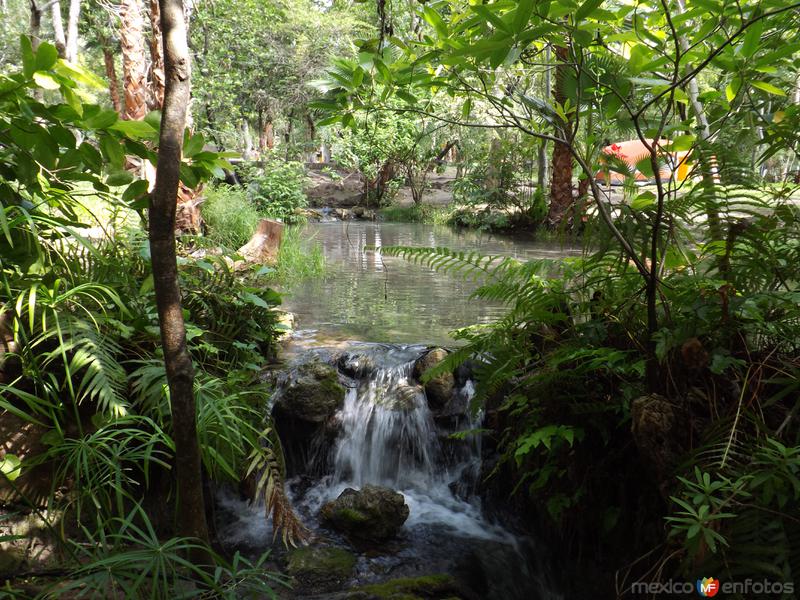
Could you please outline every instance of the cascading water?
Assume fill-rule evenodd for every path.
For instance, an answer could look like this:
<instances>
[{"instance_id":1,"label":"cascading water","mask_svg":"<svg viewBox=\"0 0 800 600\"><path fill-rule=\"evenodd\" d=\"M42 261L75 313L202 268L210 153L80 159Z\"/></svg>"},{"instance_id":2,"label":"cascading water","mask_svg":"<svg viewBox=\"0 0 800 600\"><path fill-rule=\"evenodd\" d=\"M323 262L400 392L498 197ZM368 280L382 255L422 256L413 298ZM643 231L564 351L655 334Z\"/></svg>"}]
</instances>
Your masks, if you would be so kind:
<instances>
[{"instance_id":1,"label":"cascading water","mask_svg":"<svg viewBox=\"0 0 800 600\"><path fill-rule=\"evenodd\" d=\"M372 368L353 377L338 417L342 427L331 454L331 473L319 481L303 498L312 512L347 488L360 488L368 484L387 486L403 494L410 509L407 530L426 524L447 527L465 536L514 542L513 536L482 518L479 500L466 494L477 475L480 462L479 436L469 436L465 441L455 442L447 438L453 432L437 425L422 386L413 380L414 363L426 349L420 346L363 345L344 360L368 362ZM463 414L475 389L468 379L456 390L454 399L463 412L457 420L460 429L474 429L478 423ZM449 443L451 447L447 453L443 446Z\"/></svg>"},{"instance_id":2,"label":"cascading water","mask_svg":"<svg viewBox=\"0 0 800 600\"><path fill-rule=\"evenodd\" d=\"M480 428L480 417L470 417L468 409L475 388L466 376L459 379L449 403L432 410L423 386L415 379L415 363L428 349L423 346L353 343L345 350L313 349L298 357L299 365L325 363L333 366L346 387L344 402L334 417L335 425L320 427L317 437L309 442L316 450L304 454L305 463L288 486L293 502L306 523L326 539L337 538L335 533L322 527L318 515L323 504L338 497L347 488L361 489L367 484L384 486L403 494L410 513L396 541L359 559L356 575L350 585L397 577L410 577L436 573L451 573L482 598L510 600L556 599L542 575L547 569L534 567L541 556L528 539L520 539L501 526L486 519L475 489L480 474L481 456L480 435L452 436L455 432ZM222 501L240 520L230 525L230 538L241 548L269 535L261 513L244 511L229 499ZM288 380L280 380L276 396L280 396Z\"/></svg>"}]
</instances>

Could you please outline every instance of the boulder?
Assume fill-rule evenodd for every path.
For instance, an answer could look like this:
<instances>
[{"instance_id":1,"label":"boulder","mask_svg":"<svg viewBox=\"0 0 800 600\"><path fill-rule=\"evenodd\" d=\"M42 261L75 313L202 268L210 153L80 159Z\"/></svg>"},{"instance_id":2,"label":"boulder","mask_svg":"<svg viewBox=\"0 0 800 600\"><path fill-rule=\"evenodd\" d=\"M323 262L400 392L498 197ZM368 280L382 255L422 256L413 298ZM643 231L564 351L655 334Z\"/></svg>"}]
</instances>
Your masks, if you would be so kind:
<instances>
[{"instance_id":1,"label":"boulder","mask_svg":"<svg viewBox=\"0 0 800 600\"><path fill-rule=\"evenodd\" d=\"M380 542L394 537L409 516L409 509L402 494L381 486L366 485L360 491L349 488L343 491L338 498L325 504L321 509L320 516L324 523L352 538L362 541Z\"/></svg>"},{"instance_id":2,"label":"boulder","mask_svg":"<svg viewBox=\"0 0 800 600\"><path fill-rule=\"evenodd\" d=\"M455 385L455 379L452 372L445 372L432 378L424 384L425 391L428 399L429 404L432 410L437 410L445 406L452 396ZM448 351L442 348L433 348L417 360L414 366L414 376L420 381L425 372L441 363L448 355Z\"/></svg>"},{"instance_id":3,"label":"boulder","mask_svg":"<svg viewBox=\"0 0 800 600\"><path fill-rule=\"evenodd\" d=\"M345 389L339 381L337 369L318 360L312 360L299 366L292 372L288 376L276 399L275 409L286 416L302 421L319 424L325 422L342 407L345 396Z\"/></svg>"},{"instance_id":4,"label":"boulder","mask_svg":"<svg viewBox=\"0 0 800 600\"><path fill-rule=\"evenodd\" d=\"M294 549L289 553L287 571L295 580L299 587L316 592L331 592L341 590L346 582L352 577L356 563L356 556L343 548L306 546Z\"/></svg>"}]
</instances>

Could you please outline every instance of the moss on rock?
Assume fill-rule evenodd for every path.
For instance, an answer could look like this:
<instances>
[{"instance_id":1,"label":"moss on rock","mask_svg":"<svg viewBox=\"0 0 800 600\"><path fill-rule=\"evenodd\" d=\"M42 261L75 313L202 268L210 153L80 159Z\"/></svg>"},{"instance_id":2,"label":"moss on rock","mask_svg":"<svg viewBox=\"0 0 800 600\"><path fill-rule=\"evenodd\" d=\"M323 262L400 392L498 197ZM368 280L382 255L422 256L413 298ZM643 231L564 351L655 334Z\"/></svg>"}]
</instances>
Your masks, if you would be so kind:
<instances>
[{"instance_id":1,"label":"moss on rock","mask_svg":"<svg viewBox=\"0 0 800 600\"><path fill-rule=\"evenodd\" d=\"M309 546L294 549L289 553L287 571L302 587L322 591L332 591L342 589L344 583L352 577L356 563L356 556L345 549L334 547L322 547Z\"/></svg>"}]
</instances>

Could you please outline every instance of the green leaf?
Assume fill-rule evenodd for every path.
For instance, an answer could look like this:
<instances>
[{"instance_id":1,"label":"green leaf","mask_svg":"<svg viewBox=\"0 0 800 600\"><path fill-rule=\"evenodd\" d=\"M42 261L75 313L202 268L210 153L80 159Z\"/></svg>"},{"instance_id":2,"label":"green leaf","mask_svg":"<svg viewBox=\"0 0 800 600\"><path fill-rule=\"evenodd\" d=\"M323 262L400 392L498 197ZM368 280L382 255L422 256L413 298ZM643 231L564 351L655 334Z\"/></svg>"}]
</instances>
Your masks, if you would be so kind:
<instances>
[{"instance_id":1,"label":"green leaf","mask_svg":"<svg viewBox=\"0 0 800 600\"><path fill-rule=\"evenodd\" d=\"M145 195L148 191L148 182L145 180L137 180L129 185L122 196L123 201L129 202Z\"/></svg>"},{"instance_id":2,"label":"green leaf","mask_svg":"<svg viewBox=\"0 0 800 600\"><path fill-rule=\"evenodd\" d=\"M603 0L586 0L578 9L574 14L573 21L577 23L585 19L590 16L592 12L602 4Z\"/></svg>"},{"instance_id":3,"label":"green leaf","mask_svg":"<svg viewBox=\"0 0 800 600\"><path fill-rule=\"evenodd\" d=\"M117 112L113 110L103 110L88 118L84 123L87 128L94 129L106 129L118 122L119 116Z\"/></svg>"},{"instance_id":4,"label":"green leaf","mask_svg":"<svg viewBox=\"0 0 800 600\"><path fill-rule=\"evenodd\" d=\"M764 30L764 20L760 19L750 26L747 30L742 43L739 49L740 54L745 58L750 58L755 54L759 47L761 36Z\"/></svg>"},{"instance_id":5,"label":"green leaf","mask_svg":"<svg viewBox=\"0 0 800 600\"><path fill-rule=\"evenodd\" d=\"M512 33L508 25L497 15L492 10L492 9L482 4L475 5L471 5L470 9L476 13L485 21L491 22L495 28L508 34Z\"/></svg>"},{"instance_id":6,"label":"green leaf","mask_svg":"<svg viewBox=\"0 0 800 600\"><path fill-rule=\"evenodd\" d=\"M36 69L36 60L33 51L30 39L27 35L20 35L20 45L23 64L23 73L25 76L31 78Z\"/></svg>"},{"instance_id":7,"label":"green leaf","mask_svg":"<svg viewBox=\"0 0 800 600\"><path fill-rule=\"evenodd\" d=\"M40 87L44 89L50 90L54 90L59 89L60 83L53 78L50 74L36 71L33 75L33 79L36 84Z\"/></svg>"},{"instance_id":8,"label":"green leaf","mask_svg":"<svg viewBox=\"0 0 800 600\"><path fill-rule=\"evenodd\" d=\"M726 87L725 92L726 98L729 103L733 101L738 93L742 83L741 77L735 77Z\"/></svg>"},{"instance_id":9,"label":"green leaf","mask_svg":"<svg viewBox=\"0 0 800 600\"><path fill-rule=\"evenodd\" d=\"M184 156L189 158L195 156L197 153L201 152L205 144L204 136L200 133L190 136L187 128L187 135L188 139L184 142L183 153Z\"/></svg>"},{"instance_id":10,"label":"green leaf","mask_svg":"<svg viewBox=\"0 0 800 600\"><path fill-rule=\"evenodd\" d=\"M46 42L41 42L36 52L36 56L35 69L41 71L46 71L52 68L55 64L58 58L58 52L54 45Z\"/></svg>"},{"instance_id":11,"label":"green leaf","mask_svg":"<svg viewBox=\"0 0 800 600\"><path fill-rule=\"evenodd\" d=\"M472 106L472 102L471 98L467 98L462 107L462 118L466 120L469 116L471 112Z\"/></svg>"},{"instance_id":12,"label":"green leaf","mask_svg":"<svg viewBox=\"0 0 800 600\"><path fill-rule=\"evenodd\" d=\"M158 136L158 130L153 128L151 124L146 121L138 121L118 120L108 128L117 131L119 131L129 137L136 139L152 139Z\"/></svg>"},{"instance_id":13,"label":"green leaf","mask_svg":"<svg viewBox=\"0 0 800 600\"><path fill-rule=\"evenodd\" d=\"M125 155L123 148L119 141L108 135L102 135L100 138L100 147L103 154L111 164L113 166L121 169L123 166Z\"/></svg>"},{"instance_id":14,"label":"green leaf","mask_svg":"<svg viewBox=\"0 0 800 600\"><path fill-rule=\"evenodd\" d=\"M781 96L786 96L785 92L779 88L769 83L762 81L750 81L751 85L756 88L771 94Z\"/></svg>"},{"instance_id":15,"label":"green leaf","mask_svg":"<svg viewBox=\"0 0 800 600\"><path fill-rule=\"evenodd\" d=\"M428 6L426 6L423 11L423 19L432 26L440 37L445 38L448 36L448 30L447 25L436 10Z\"/></svg>"},{"instance_id":16,"label":"green leaf","mask_svg":"<svg viewBox=\"0 0 800 600\"><path fill-rule=\"evenodd\" d=\"M649 191L645 191L637 196L630 204L631 208L635 210L641 210L650 206L654 204L656 200L656 197L654 193Z\"/></svg>"},{"instance_id":17,"label":"green leaf","mask_svg":"<svg viewBox=\"0 0 800 600\"><path fill-rule=\"evenodd\" d=\"M534 7L534 3L533 0L519 0L517 7L514 13L514 17L512 23L512 28L515 34L518 34L522 32L528 24L532 15Z\"/></svg>"},{"instance_id":18,"label":"green leaf","mask_svg":"<svg viewBox=\"0 0 800 600\"><path fill-rule=\"evenodd\" d=\"M133 174L127 171L123 170L112 170L109 174L106 180L107 185L112 186L120 186L130 184L133 180Z\"/></svg>"},{"instance_id":19,"label":"green leaf","mask_svg":"<svg viewBox=\"0 0 800 600\"><path fill-rule=\"evenodd\" d=\"M13 481L21 474L21 460L16 455L10 454L6 454L2 461L0 461L0 471L8 480Z\"/></svg>"},{"instance_id":20,"label":"green leaf","mask_svg":"<svg viewBox=\"0 0 800 600\"><path fill-rule=\"evenodd\" d=\"M670 152L680 152L692 149L697 138L693 135L686 134L684 135L680 135L673 137L667 147Z\"/></svg>"}]
</instances>

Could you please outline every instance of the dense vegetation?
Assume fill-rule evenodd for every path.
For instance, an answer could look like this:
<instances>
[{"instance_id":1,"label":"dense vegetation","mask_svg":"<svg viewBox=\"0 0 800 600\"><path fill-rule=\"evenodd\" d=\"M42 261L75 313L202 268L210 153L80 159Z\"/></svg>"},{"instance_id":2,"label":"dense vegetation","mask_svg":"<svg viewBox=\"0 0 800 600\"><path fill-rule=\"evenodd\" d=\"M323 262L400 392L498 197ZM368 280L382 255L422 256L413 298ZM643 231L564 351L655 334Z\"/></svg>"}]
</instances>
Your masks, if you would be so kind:
<instances>
[{"instance_id":1,"label":"dense vegetation","mask_svg":"<svg viewBox=\"0 0 800 600\"><path fill-rule=\"evenodd\" d=\"M486 414L480 434L500 459L483 473L483 493L544 539L565 564L560 581L569 597L583 597L581 574L597 582L597 597L634 597L632 584L706 576L792 582L800 571L800 353L800 213L796 180L800 167L800 5L785 0L541 1L330 2L226 0L98 3L93 0L47 3L6 0L0 6L0 431L9 438L0 458L0 520L33 513L57 550L39 569L24 569L11 550L22 535L1 529L0 578L11 596L168 597L270 597L288 582L266 560L224 555L204 528L211 486L249 482L251 496L262 496L284 543L301 543L307 535L284 493L281 448L265 409L270 395L261 371L278 353L280 286L323 272L321 252L303 249L298 228L287 227L275 265L248 264L238 253L264 217L297 226L309 218L306 163L331 158L330 180L358 175L363 207L383 207L383 217L494 229L514 228L579 239L585 250L579 259L525 261L438 248L383 247L381 251L480 282L475 300L503 301L508 313L493 325L466 325L454 335L464 343L427 377L471 363L478 378L474 409ZM184 7L193 72L189 121L176 120L168 102L185 82L161 37ZM446 207L427 203L432 177L453 171ZM177 258L165 253L159 230L174 247L172 215L178 194ZM186 497L199 502L201 527L187 529ZM196 487L185 490L178 479L194 458ZM614 142L638 140L639 154L623 157ZM176 397L189 393L191 413L179 413ZM165 309L163 291L167 284L181 295ZM177 365L169 339L191 360ZM182 148L162 143L177 130ZM392 205L405 188L411 204ZM178 442L189 434L198 454Z\"/></svg>"}]
</instances>

